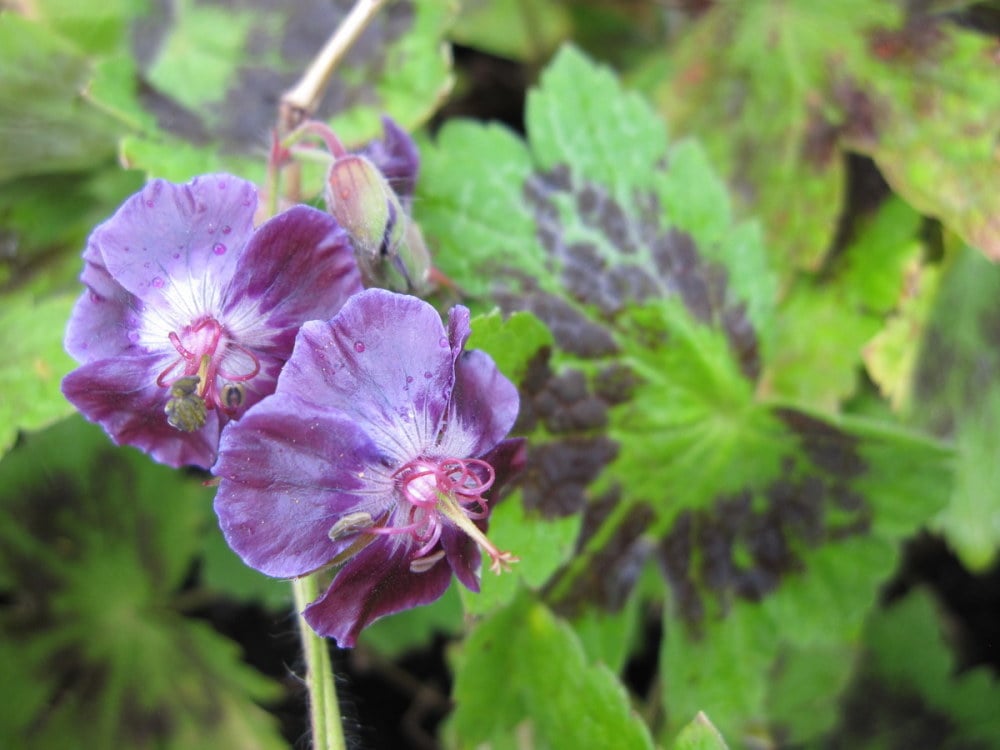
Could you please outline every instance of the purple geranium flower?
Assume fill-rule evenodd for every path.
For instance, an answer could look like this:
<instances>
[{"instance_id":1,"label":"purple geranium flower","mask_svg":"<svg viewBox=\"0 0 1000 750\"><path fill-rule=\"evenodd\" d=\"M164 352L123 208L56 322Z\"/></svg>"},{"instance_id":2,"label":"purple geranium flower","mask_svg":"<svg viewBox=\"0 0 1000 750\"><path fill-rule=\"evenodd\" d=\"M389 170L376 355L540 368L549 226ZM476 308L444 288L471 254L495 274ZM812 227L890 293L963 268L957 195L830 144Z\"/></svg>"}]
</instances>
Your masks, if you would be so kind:
<instances>
[{"instance_id":1,"label":"purple geranium flower","mask_svg":"<svg viewBox=\"0 0 1000 750\"><path fill-rule=\"evenodd\" d=\"M231 175L201 176L182 186L156 179L122 205L115 215L93 231L84 253L85 266L81 279L89 287L75 306L66 334L65 347L82 365L63 380L63 393L88 419L100 423L116 443L137 446L165 464L210 467L215 461L221 427L274 390L278 373L291 351L297 330L304 321L332 317L349 296L361 290L360 277L347 236L329 214L304 206L296 207L253 229L257 198L254 186Z\"/></svg>"},{"instance_id":2,"label":"purple geranium flower","mask_svg":"<svg viewBox=\"0 0 1000 750\"><path fill-rule=\"evenodd\" d=\"M517 559L497 549L484 534L490 503L502 483L524 465L524 445L521 439L504 439L518 414L518 393L486 353L462 350L470 333L468 309L458 306L451 311L447 332L433 307L414 297L373 289L353 297L331 321L304 324L273 396L257 405L224 433L215 472L222 478L214 505L227 541L248 565L276 577L296 577L343 562L327 592L305 609L304 617L320 635L334 637L341 647L353 646L361 629L379 617L432 601L444 594L453 572L467 588L479 590L480 548L488 554L496 573Z\"/></svg>"}]
</instances>

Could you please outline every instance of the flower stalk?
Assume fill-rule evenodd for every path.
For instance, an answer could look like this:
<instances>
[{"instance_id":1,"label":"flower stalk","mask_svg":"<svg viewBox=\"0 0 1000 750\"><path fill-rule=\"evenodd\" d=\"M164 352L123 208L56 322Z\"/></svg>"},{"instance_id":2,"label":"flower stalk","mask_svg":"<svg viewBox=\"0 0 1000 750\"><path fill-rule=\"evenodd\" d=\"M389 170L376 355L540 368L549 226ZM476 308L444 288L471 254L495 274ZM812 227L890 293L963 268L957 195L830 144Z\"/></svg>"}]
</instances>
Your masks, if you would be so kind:
<instances>
[{"instance_id":1,"label":"flower stalk","mask_svg":"<svg viewBox=\"0 0 1000 750\"><path fill-rule=\"evenodd\" d=\"M307 686L314 750L345 750L346 746L328 643L314 631L300 614L298 618L299 628L306 668L305 682ZM292 580L296 612L300 612L319 595L316 573Z\"/></svg>"}]
</instances>

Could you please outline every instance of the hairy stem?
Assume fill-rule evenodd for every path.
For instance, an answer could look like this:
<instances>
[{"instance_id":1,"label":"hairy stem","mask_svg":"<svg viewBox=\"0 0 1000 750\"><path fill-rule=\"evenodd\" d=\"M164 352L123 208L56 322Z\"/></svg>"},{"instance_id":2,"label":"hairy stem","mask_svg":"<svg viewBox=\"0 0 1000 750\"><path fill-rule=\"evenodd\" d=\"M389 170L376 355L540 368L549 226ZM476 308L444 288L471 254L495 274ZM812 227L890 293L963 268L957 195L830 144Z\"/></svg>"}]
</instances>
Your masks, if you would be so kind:
<instances>
[{"instance_id":1,"label":"hairy stem","mask_svg":"<svg viewBox=\"0 0 1000 750\"><path fill-rule=\"evenodd\" d=\"M298 619L307 672L305 678L308 689L313 741L314 750L345 750L346 747L328 644L325 640L316 634L300 614ZM318 586L315 575L309 575L292 581L296 611L301 613L307 604L318 596Z\"/></svg>"}]
</instances>

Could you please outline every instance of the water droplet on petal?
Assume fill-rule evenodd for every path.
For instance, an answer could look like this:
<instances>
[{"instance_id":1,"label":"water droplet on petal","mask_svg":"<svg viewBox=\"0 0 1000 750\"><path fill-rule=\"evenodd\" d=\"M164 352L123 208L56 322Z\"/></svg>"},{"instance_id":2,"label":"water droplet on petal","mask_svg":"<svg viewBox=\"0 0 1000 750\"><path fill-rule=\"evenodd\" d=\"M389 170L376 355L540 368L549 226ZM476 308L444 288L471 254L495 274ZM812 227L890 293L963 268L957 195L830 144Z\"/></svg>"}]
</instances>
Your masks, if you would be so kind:
<instances>
[{"instance_id":1,"label":"water droplet on petal","mask_svg":"<svg viewBox=\"0 0 1000 750\"><path fill-rule=\"evenodd\" d=\"M152 200L146 200L145 202L145 206L149 208L153 208L155 206L155 202Z\"/></svg>"},{"instance_id":2,"label":"water droplet on petal","mask_svg":"<svg viewBox=\"0 0 1000 750\"><path fill-rule=\"evenodd\" d=\"M207 231L210 235L216 231L216 227L213 223L209 223L207 226Z\"/></svg>"},{"instance_id":3,"label":"water droplet on petal","mask_svg":"<svg viewBox=\"0 0 1000 750\"><path fill-rule=\"evenodd\" d=\"M224 234L228 234L232 231L230 225L226 225L222 227L221 232Z\"/></svg>"},{"instance_id":4,"label":"water droplet on petal","mask_svg":"<svg viewBox=\"0 0 1000 750\"><path fill-rule=\"evenodd\" d=\"M408 383L412 383L414 379L412 376L407 376L406 378L406 382Z\"/></svg>"},{"instance_id":5,"label":"water droplet on petal","mask_svg":"<svg viewBox=\"0 0 1000 750\"><path fill-rule=\"evenodd\" d=\"M143 265L144 268L148 270L149 269L152 267L152 263L148 261L146 261Z\"/></svg>"},{"instance_id":6,"label":"water droplet on petal","mask_svg":"<svg viewBox=\"0 0 1000 750\"><path fill-rule=\"evenodd\" d=\"M445 348L449 347L449 342L447 338L442 336L439 340L439 346Z\"/></svg>"},{"instance_id":7,"label":"water droplet on petal","mask_svg":"<svg viewBox=\"0 0 1000 750\"><path fill-rule=\"evenodd\" d=\"M153 278L151 283L153 287L158 288L162 288L164 285L164 280L158 276Z\"/></svg>"},{"instance_id":8,"label":"water droplet on petal","mask_svg":"<svg viewBox=\"0 0 1000 750\"><path fill-rule=\"evenodd\" d=\"M178 252L176 252L172 254L174 259L179 259L181 256L182 255Z\"/></svg>"},{"instance_id":9,"label":"water droplet on petal","mask_svg":"<svg viewBox=\"0 0 1000 750\"><path fill-rule=\"evenodd\" d=\"M218 189L223 190L227 188L227 182L223 180L218 181Z\"/></svg>"},{"instance_id":10,"label":"water droplet on petal","mask_svg":"<svg viewBox=\"0 0 1000 750\"><path fill-rule=\"evenodd\" d=\"M354 343L354 348L356 352L361 353L365 351L365 345L362 341L358 341Z\"/></svg>"},{"instance_id":11,"label":"water droplet on petal","mask_svg":"<svg viewBox=\"0 0 1000 750\"><path fill-rule=\"evenodd\" d=\"M424 379L428 379L432 378L432 374L430 371L425 371L423 374Z\"/></svg>"},{"instance_id":12,"label":"water droplet on petal","mask_svg":"<svg viewBox=\"0 0 1000 750\"><path fill-rule=\"evenodd\" d=\"M222 255L226 253L227 249L226 245L222 243L216 243L213 247L213 252L217 255Z\"/></svg>"},{"instance_id":13,"label":"water droplet on petal","mask_svg":"<svg viewBox=\"0 0 1000 750\"><path fill-rule=\"evenodd\" d=\"M128 340L132 343L138 343L140 336L139 332L135 331L128 331L127 336Z\"/></svg>"}]
</instances>

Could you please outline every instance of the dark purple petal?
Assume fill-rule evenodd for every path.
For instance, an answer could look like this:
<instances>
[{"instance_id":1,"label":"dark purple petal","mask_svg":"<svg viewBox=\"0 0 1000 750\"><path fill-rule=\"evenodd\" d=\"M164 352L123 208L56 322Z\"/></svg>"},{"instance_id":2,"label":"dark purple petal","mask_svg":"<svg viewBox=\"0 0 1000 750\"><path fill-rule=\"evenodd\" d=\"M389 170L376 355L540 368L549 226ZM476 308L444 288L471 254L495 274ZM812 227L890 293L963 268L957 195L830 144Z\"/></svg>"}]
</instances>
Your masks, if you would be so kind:
<instances>
[{"instance_id":1,"label":"dark purple petal","mask_svg":"<svg viewBox=\"0 0 1000 750\"><path fill-rule=\"evenodd\" d=\"M390 118L382 117L383 139L371 142L360 153L372 161L385 177L404 205L408 205L414 191L420 164L419 152L412 138Z\"/></svg>"},{"instance_id":2,"label":"dark purple petal","mask_svg":"<svg viewBox=\"0 0 1000 750\"><path fill-rule=\"evenodd\" d=\"M222 478L214 504L227 542L248 565L276 577L296 577L325 566L354 539L331 542L327 532L345 514L359 510L377 516L394 503L391 495L379 494L380 487L366 478L366 472L380 461L378 450L355 422L343 415L310 407L291 394L277 394L246 413L239 421L229 424L222 437L219 460L212 472Z\"/></svg>"},{"instance_id":3,"label":"dark purple petal","mask_svg":"<svg viewBox=\"0 0 1000 750\"><path fill-rule=\"evenodd\" d=\"M159 462L176 467L191 465L209 468L215 460L220 428L217 411L209 410L206 424L201 429L190 433L177 430L168 424L164 409L168 397L166 389L155 384L158 369L163 367L163 357L156 355L100 360L83 365L66 376L61 384L64 395L88 419L100 424L116 444L133 446L150 454Z\"/></svg>"},{"instance_id":4,"label":"dark purple petal","mask_svg":"<svg viewBox=\"0 0 1000 750\"><path fill-rule=\"evenodd\" d=\"M330 323L311 322L301 327L293 355L279 379L278 392L293 392L312 402L340 411L358 422L374 441L400 464L420 456L426 446L434 444L453 386L452 352L438 313L428 304L417 298L372 288L351 298Z\"/></svg>"},{"instance_id":5,"label":"dark purple petal","mask_svg":"<svg viewBox=\"0 0 1000 750\"><path fill-rule=\"evenodd\" d=\"M389 537L378 539L356 555L340 570L326 593L306 608L303 614L308 624L321 636L335 638L341 648L353 647L361 630L380 617L435 601L443 595L450 583L452 570L443 559L425 572L415 573L410 571L412 548Z\"/></svg>"},{"instance_id":6,"label":"dark purple petal","mask_svg":"<svg viewBox=\"0 0 1000 750\"><path fill-rule=\"evenodd\" d=\"M361 279L348 238L329 214L307 206L296 206L267 221L255 232L242 256L240 285L247 297L260 300L259 309L271 327L287 329L287 341L277 345L285 357L290 354L295 332L300 324L307 320L327 320L338 311L350 296L362 291ZM243 304L242 298L235 298L230 303Z\"/></svg>"},{"instance_id":7,"label":"dark purple petal","mask_svg":"<svg viewBox=\"0 0 1000 750\"><path fill-rule=\"evenodd\" d=\"M518 437L504 440L481 458L493 467L495 474L494 484L487 494L491 504L495 503L505 486L524 470L527 460L527 439Z\"/></svg>"},{"instance_id":8,"label":"dark purple petal","mask_svg":"<svg viewBox=\"0 0 1000 750\"><path fill-rule=\"evenodd\" d=\"M446 554L446 560L458 579L465 587L474 592L479 592L480 586L481 553L477 544L465 533L457 528L449 527L442 532L441 545ZM476 525L485 531L487 523L480 521Z\"/></svg>"},{"instance_id":9,"label":"dark purple petal","mask_svg":"<svg viewBox=\"0 0 1000 750\"><path fill-rule=\"evenodd\" d=\"M126 201L113 216L94 231L91 242L97 247L110 274L128 291L149 304L161 305L174 282L189 283L192 276L209 277L214 288L222 290L236 274L242 249L250 238L257 201L256 190L252 184L229 175L218 174L199 177L182 186L154 179L143 190Z\"/></svg>"},{"instance_id":10,"label":"dark purple petal","mask_svg":"<svg viewBox=\"0 0 1000 750\"><path fill-rule=\"evenodd\" d=\"M446 455L477 457L489 450L505 437L513 426L518 414L519 398L516 387L500 373L492 359L485 353L478 351L461 352L455 368L455 386L449 408L448 426L439 449Z\"/></svg>"},{"instance_id":11,"label":"dark purple petal","mask_svg":"<svg viewBox=\"0 0 1000 750\"><path fill-rule=\"evenodd\" d=\"M81 278L88 288L75 304L68 323L64 343L67 352L79 362L90 362L98 359L121 356L135 349L134 341L138 339L138 318L135 311L140 302L114 281L103 265L98 262L87 262Z\"/></svg>"}]
</instances>

